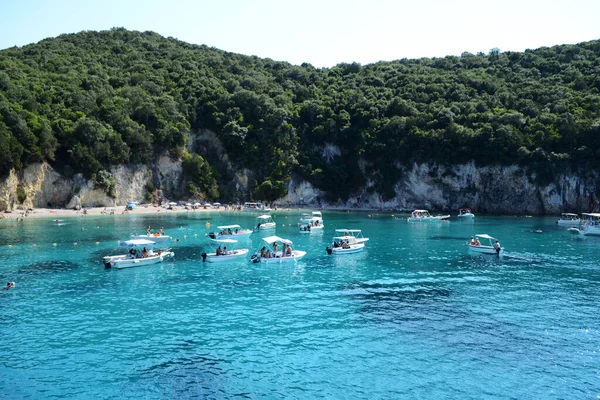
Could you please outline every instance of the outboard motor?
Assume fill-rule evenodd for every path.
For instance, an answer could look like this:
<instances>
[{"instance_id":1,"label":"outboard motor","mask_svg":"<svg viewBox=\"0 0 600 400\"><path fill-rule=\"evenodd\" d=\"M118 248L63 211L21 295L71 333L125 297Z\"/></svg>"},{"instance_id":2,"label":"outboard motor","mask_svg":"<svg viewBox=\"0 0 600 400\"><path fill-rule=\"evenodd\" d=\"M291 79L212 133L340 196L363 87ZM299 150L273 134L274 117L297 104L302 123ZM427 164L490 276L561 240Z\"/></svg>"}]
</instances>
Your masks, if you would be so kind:
<instances>
[{"instance_id":1,"label":"outboard motor","mask_svg":"<svg viewBox=\"0 0 600 400\"><path fill-rule=\"evenodd\" d=\"M327 254L331 255L332 253L332 248L331 246L327 246L326 249Z\"/></svg>"},{"instance_id":2,"label":"outboard motor","mask_svg":"<svg viewBox=\"0 0 600 400\"><path fill-rule=\"evenodd\" d=\"M256 253L251 256L251 261L254 263L259 263L260 261L260 256Z\"/></svg>"},{"instance_id":3,"label":"outboard motor","mask_svg":"<svg viewBox=\"0 0 600 400\"><path fill-rule=\"evenodd\" d=\"M112 267L112 262L110 261L106 261L108 262L104 262L105 269L111 269Z\"/></svg>"},{"instance_id":4,"label":"outboard motor","mask_svg":"<svg viewBox=\"0 0 600 400\"><path fill-rule=\"evenodd\" d=\"M216 239L216 234L214 232L210 232L209 235L210 238L212 239Z\"/></svg>"},{"instance_id":5,"label":"outboard motor","mask_svg":"<svg viewBox=\"0 0 600 400\"><path fill-rule=\"evenodd\" d=\"M203 252L201 255L202 261L205 262L207 257L207 253Z\"/></svg>"}]
</instances>

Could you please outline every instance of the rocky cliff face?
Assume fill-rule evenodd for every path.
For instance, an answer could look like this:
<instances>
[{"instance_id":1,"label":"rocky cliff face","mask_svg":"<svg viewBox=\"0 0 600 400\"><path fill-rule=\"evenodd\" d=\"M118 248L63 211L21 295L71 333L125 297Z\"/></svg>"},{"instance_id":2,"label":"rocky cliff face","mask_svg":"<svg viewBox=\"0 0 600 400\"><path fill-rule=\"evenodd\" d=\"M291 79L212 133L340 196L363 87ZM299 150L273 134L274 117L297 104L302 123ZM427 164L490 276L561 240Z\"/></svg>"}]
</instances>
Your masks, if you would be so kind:
<instances>
[{"instance_id":1,"label":"rocky cliff face","mask_svg":"<svg viewBox=\"0 0 600 400\"><path fill-rule=\"evenodd\" d=\"M396 194L394 198L384 201L378 193L369 193L370 183L359 193L347 201L333 204L320 202L324 207L332 207L378 209L409 211L420 208L436 211L456 211L460 208L467 206L479 212L497 214L558 214L562 212L589 212L598 210L600 189L598 177L585 178L571 175L562 176L554 183L544 186L538 186L531 182L524 171L516 166L505 167L499 166L478 168L471 164L441 167L436 165L414 164L397 183L394 188ZM312 203L324 198L324 194L306 182L292 182L287 197L281 200L284 204L288 202L295 204L303 202Z\"/></svg>"},{"instance_id":2,"label":"rocky cliff face","mask_svg":"<svg viewBox=\"0 0 600 400\"><path fill-rule=\"evenodd\" d=\"M453 166L415 165L405 169L406 173L394 186L396 197L384 201L378 193L369 190L370 183L346 202L324 203L325 194L305 181L290 181L288 196L278 201L280 205L295 204L312 204L327 207L379 209L410 211L416 208L423 208L435 211L455 211L467 205L477 212L500 214L556 214L567 211L580 212L598 211L600 188L598 176L587 178L570 175L562 176L554 183L544 186L538 186L532 183L522 169L515 166L505 167L499 166L478 168L471 164ZM180 162L162 157L154 168L143 166L122 166L112 170L116 185L115 198L110 197L102 190L94 188L94 184L84 179L80 174L68 179L60 175L47 164L32 165L19 173L13 171L0 184L0 211L34 207L123 206L130 200L143 202L146 191L145 186L149 180L163 190L166 196L182 194L185 186ZM236 187L242 192L247 191L249 171L237 171L236 176Z\"/></svg>"}]
</instances>

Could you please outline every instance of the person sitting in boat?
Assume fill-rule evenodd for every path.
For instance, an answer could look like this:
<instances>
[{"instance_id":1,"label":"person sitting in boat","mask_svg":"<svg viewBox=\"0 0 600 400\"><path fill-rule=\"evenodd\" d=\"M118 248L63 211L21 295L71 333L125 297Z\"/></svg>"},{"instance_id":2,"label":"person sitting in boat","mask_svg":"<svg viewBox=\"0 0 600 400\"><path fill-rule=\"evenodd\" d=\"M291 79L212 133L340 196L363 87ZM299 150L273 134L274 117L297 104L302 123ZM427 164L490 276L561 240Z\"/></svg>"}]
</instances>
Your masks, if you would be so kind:
<instances>
[{"instance_id":1,"label":"person sitting in boat","mask_svg":"<svg viewBox=\"0 0 600 400\"><path fill-rule=\"evenodd\" d=\"M228 228L227 233L228 235L232 235L232 232L230 228Z\"/></svg>"},{"instance_id":2,"label":"person sitting in boat","mask_svg":"<svg viewBox=\"0 0 600 400\"><path fill-rule=\"evenodd\" d=\"M266 248L267 247L263 246L260 251L260 257L265 258L266 256L266 251L265 253Z\"/></svg>"},{"instance_id":3,"label":"person sitting in boat","mask_svg":"<svg viewBox=\"0 0 600 400\"><path fill-rule=\"evenodd\" d=\"M349 249L350 247L348 243L348 241L344 241L342 244L342 248L345 249Z\"/></svg>"},{"instance_id":4,"label":"person sitting in boat","mask_svg":"<svg viewBox=\"0 0 600 400\"><path fill-rule=\"evenodd\" d=\"M142 258L144 258L148 257L148 252L146 248L144 247L142 251Z\"/></svg>"},{"instance_id":5,"label":"person sitting in boat","mask_svg":"<svg viewBox=\"0 0 600 400\"><path fill-rule=\"evenodd\" d=\"M481 244L480 240L478 239L480 238L476 238L475 241L475 246L480 246Z\"/></svg>"},{"instance_id":6,"label":"person sitting in boat","mask_svg":"<svg viewBox=\"0 0 600 400\"><path fill-rule=\"evenodd\" d=\"M293 246L289 245L287 247L286 253L285 251L287 257L292 256L293 252L292 254L292 247Z\"/></svg>"},{"instance_id":7,"label":"person sitting in boat","mask_svg":"<svg viewBox=\"0 0 600 400\"><path fill-rule=\"evenodd\" d=\"M222 255L222 250L220 245L219 245L216 250L216 255L218 256Z\"/></svg>"},{"instance_id":8,"label":"person sitting in boat","mask_svg":"<svg viewBox=\"0 0 600 400\"><path fill-rule=\"evenodd\" d=\"M226 246L224 246L223 250L222 255L228 255L229 253Z\"/></svg>"},{"instance_id":9,"label":"person sitting in boat","mask_svg":"<svg viewBox=\"0 0 600 400\"><path fill-rule=\"evenodd\" d=\"M473 245L473 247L476 243L474 237L472 236L470 240L470 245Z\"/></svg>"},{"instance_id":10,"label":"person sitting in boat","mask_svg":"<svg viewBox=\"0 0 600 400\"><path fill-rule=\"evenodd\" d=\"M273 258L272 254L270 250L267 250L265 253L265 258Z\"/></svg>"},{"instance_id":11,"label":"person sitting in boat","mask_svg":"<svg viewBox=\"0 0 600 400\"><path fill-rule=\"evenodd\" d=\"M287 245L285 242L283 245L281 256L284 257L287 255Z\"/></svg>"},{"instance_id":12,"label":"person sitting in boat","mask_svg":"<svg viewBox=\"0 0 600 400\"><path fill-rule=\"evenodd\" d=\"M279 243L275 242L273 244L273 250L275 254L277 251L278 244Z\"/></svg>"},{"instance_id":13,"label":"person sitting in boat","mask_svg":"<svg viewBox=\"0 0 600 400\"><path fill-rule=\"evenodd\" d=\"M132 258L135 258L137 251L135 248L131 248L129 251L129 255L130 254Z\"/></svg>"}]
</instances>

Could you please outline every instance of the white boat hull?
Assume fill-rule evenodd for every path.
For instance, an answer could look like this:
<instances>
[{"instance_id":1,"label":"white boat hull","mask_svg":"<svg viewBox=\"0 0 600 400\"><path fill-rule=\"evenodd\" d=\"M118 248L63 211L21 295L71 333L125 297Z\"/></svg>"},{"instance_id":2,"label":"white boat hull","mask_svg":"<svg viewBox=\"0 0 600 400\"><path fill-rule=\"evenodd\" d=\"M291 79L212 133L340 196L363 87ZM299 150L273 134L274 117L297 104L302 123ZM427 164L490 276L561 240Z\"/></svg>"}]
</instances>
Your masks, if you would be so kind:
<instances>
[{"instance_id":1,"label":"white boat hull","mask_svg":"<svg viewBox=\"0 0 600 400\"><path fill-rule=\"evenodd\" d=\"M356 253L361 252L364 250L365 244L363 243L350 244L348 248L340 247L328 247L327 250L328 254L335 255L344 255Z\"/></svg>"},{"instance_id":2,"label":"white boat hull","mask_svg":"<svg viewBox=\"0 0 600 400\"><path fill-rule=\"evenodd\" d=\"M235 239L233 240L245 239L249 237L253 232L253 231L248 229L248 230L241 231L237 233L227 234L220 234L212 232L209 233L208 236L213 239Z\"/></svg>"},{"instance_id":3,"label":"white boat hull","mask_svg":"<svg viewBox=\"0 0 600 400\"><path fill-rule=\"evenodd\" d=\"M156 254L148 257L142 258L135 258L128 254L127 255L107 256L103 258L103 262L106 268L114 268L119 269L144 266L158 263L163 262L165 258L172 258L174 255L174 253L170 251L163 251L160 255Z\"/></svg>"},{"instance_id":4,"label":"white boat hull","mask_svg":"<svg viewBox=\"0 0 600 400\"><path fill-rule=\"evenodd\" d=\"M577 227L579 226L581 221L579 220L557 220L557 224L560 226Z\"/></svg>"},{"instance_id":5,"label":"white boat hull","mask_svg":"<svg viewBox=\"0 0 600 400\"><path fill-rule=\"evenodd\" d=\"M304 226L300 226L299 231L300 233L305 234L313 234L322 233L324 228L324 225L321 225L317 226L310 226L312 227Z\"/></svg>"},{"instance_id":6,"label":"white boat hull","mask_svg":"<svg viewBox=\"0 0 600 400\"><path fill-rule=\"evenodd\" d=\"M266 230L275 229L276 227L276 223L274 222L269 222L267 223L262 223L256 227L258 228L256 229L262 230Z\"/></svg>"},{"instance_id":7,"label":"white boat hull","mask_svg":"<svg viewBox=\"0 0 600 400\"><path fill-rule=\"evenodd\" d=\"M447 220L450 218L450 215L447 215L443 216L439 216L425 217L419 218L409 217L408 220L410 222L421 222L426 223L435 222L439 222Z\"/></svg>"},{"instance_id":8,"label":"white boat hull","mask_svg":"<svg viewBox=\"0 0 600 400\"><path fill-rule=\"evenodd\" d=\"M257 263L259 262L262 264L276 264L293 262L297 261L306 255L306 251L297 250L293 250L291 255L283 257L281 256L281 252L276 252L274 257L268 258L262 257L258 254L254 254L252 258L253 262Z\"/></svg>"},{"instance_id":9,"label":"white boat hull","mask_svg":"<svg viewBox=\"0 0 600 400\"><path fill-rule=\"evenodd\" d=\"M503 253L503 249L501 248L499 254L494 247L490 246L479 245L479 246L468 244L468 249L470 253L477 254L499 255Z\"/></svg>"},{"instance_id":10,"label":"white boat hull","mask_svg":"<svg viewBox=\"0 0 600 400\"><path fill-rule=\"evenodd\" d=\"M579 229L580 234L586 236L600 236L600 226L593 225L593 226L586 225L582 225Z\"/></svg>"},{"instance_id":11,"label":"white boat hull","mask_svg":"<svg viewBox=\"0 0 600 400\"><path fill-rule=\"evenodd\" d=\"M215 253L207 253L204 261L212 263L225 263L235 261L237 261L246 257L249 251L248 249L238 249L227 252L229 253L225 255L218 255Z\"/></svg>"},{"instance_id":12,"label":"white boat hull","mask_svg":"<svg viewBox=\"0 0 600 400\"><path fill-rule=\"evenodd\" d=\"M458 218L467 219L471 219L475 217L475 215L470 213L465 213L467 214L462 214L458 215Z\"/></svg>"}]
</instances>

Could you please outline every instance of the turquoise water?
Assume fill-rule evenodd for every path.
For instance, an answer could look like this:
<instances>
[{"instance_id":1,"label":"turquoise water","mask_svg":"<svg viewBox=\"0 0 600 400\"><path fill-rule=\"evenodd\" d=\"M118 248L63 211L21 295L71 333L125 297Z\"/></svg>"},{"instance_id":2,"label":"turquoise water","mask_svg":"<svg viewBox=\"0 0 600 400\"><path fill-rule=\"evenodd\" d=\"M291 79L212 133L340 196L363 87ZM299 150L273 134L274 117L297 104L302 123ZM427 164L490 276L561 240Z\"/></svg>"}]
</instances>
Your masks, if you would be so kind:
<instances>
[{"instance_id":1,"label":"turquoise water","mask_svg":"<svg viewBox=\"0 0 600 400\"><path fill-rule=\"evenodd\" d=\"M599 328L600 238L577 238L554 225L555 218L477 217L473 223L410 224L387 215L324 212L325 232L320 236L300 235L296 226L300 212L275 212L276 235L293 239L295 248L309 252L298 264L266 265L243 262L231 265L202 264L200 255L207 250L207 221L213 226L238 223L244 227L254 226L253 215L245 213L157 215L125 215L65 218L62 226L52 220L0 221L0 282L16 281L17 288L0 292L1 335L4 353L0 366L0 389L5 398L160 399L210 398L329 399L451 398L470 399L495 398L598 398L600 394L600 341ZM117 242L134 232L143 233L149 224L176 238L173 262L122 270L104 270L101 257L121 251ZM360 228L369 239L366 252L337 258L324 252L336 228ZM466 251L466 239L477 232L498 237L505 249L505 256L469 256ZM261 237L273 233L254 233L247 244L253 250L259 247Z\"/></svg>"}]
</instances>

